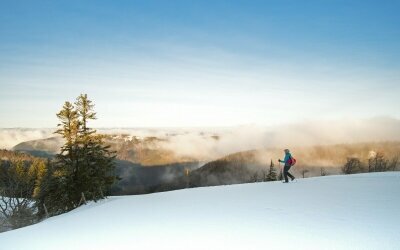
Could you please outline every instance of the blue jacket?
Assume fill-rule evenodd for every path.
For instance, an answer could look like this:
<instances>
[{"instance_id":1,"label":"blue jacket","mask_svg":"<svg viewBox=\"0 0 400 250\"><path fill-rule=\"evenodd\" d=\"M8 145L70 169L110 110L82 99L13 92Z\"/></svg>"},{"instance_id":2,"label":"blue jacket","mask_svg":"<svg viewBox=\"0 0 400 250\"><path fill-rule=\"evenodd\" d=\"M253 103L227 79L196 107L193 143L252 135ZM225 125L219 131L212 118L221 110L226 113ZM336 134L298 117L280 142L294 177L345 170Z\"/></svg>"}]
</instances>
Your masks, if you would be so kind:
<instances>
[{"instance_id":1,"label":"blue jacket","mask_svg":"<svg viewBox=\"0 0 400 250\"><path fill-rule=\"evenodd\" d=\"M285 153L285 156L283 161L279 160L279 162L281 162L285 164L286 166L288 161L291 157L291 154L289 153Z\"/></svg>"}]
</instances>

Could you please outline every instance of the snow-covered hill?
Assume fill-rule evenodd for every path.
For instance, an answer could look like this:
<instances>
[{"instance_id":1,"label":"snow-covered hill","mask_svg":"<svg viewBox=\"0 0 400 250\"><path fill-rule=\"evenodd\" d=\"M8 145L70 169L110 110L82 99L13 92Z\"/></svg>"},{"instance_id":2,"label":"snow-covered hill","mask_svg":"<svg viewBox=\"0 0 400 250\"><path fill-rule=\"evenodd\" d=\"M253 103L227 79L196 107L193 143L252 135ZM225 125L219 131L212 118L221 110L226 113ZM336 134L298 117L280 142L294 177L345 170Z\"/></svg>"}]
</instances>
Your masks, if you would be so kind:
<instances>
[{"instance_id":1,"label":"snow-covered hill","mask_svg":"<svg viewBox=\"0 0 400 250\"><path fill-rule=\"evenodd\" d=\"M21 229L0 234L0 250L18 250L93 249L158 249L184 250L193 249L264 249L400 249L400 172L388 172L386 173L363 174L344 176L335 176L301 179L297 183L283 184L279 182L261 183L189 189L177 191L136 196L112 197L104 201L84 206L66 214L48 219L41 223Z\"/></svg>"}]
</instances>

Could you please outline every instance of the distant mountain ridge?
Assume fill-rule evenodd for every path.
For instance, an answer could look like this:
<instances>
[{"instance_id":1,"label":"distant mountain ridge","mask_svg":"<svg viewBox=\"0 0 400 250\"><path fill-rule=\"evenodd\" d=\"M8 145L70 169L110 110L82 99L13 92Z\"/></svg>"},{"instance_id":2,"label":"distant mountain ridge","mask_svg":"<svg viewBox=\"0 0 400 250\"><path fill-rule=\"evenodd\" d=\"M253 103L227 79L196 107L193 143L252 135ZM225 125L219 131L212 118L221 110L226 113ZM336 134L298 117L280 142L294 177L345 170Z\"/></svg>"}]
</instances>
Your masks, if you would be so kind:
<instances>
[{"instance_id":1,"label":"distant mountain ridge","mask_svg":"<svg viewBox=\"0 0 400 250\"><path fill-rule=\"evenodd\" d=\"M108 135L105 140L117 154L117 171L123 178L115 191L120 194L130 193L129 194L182 188L187 186L188 180L191 186L210 186L249 182L256 175L259 179L267 171L272 160L277 171L282 167L276 160L283 157L282 148L275 148L257 149L234 153L202 164L199 159L187 157L181 157L175 151L161 147L166 142L166 138L148 137L141 138L130 135ZM303 173L306 177L321 175L321 171L328 175L341 173L341 168L349 157L356 157L366 160L372 152L383 152L388 158L400 155L400 141L378 142L343 144L297 147L291 148L293 155L297 160L297 164L290 170L298 177L303 177ZM62 138L54 137L43 140L38 140L22 143L14 147L14 150L22 151L39 156L54 154L62 144ZM185 176L186 170L190 170L190 177Z\"/></svg>"},{"instance_id":2,"label":"distant mountain ridge","mask_svg":"<svg viewBox=\"0 0 400 250\"><path fill-rule=\"evenodd\" d=\"M137 136L124 134L122 135L105 135L105 143L111 146L111 150L116 152L118 159L131 162L135 164L139 164L143 166L150 166L171 164L189 162L195 162L199 160L193 157L191 157L178 155L172 150L163 146L163 145L168 139L155 137L154 136L141 138ZM58 153L64 142L61 137L51 137L46 139L34 140L20 143L13 147L12 150L24 152L39 156L47 156L51 157Z\"/></svg>"}]
</instances>

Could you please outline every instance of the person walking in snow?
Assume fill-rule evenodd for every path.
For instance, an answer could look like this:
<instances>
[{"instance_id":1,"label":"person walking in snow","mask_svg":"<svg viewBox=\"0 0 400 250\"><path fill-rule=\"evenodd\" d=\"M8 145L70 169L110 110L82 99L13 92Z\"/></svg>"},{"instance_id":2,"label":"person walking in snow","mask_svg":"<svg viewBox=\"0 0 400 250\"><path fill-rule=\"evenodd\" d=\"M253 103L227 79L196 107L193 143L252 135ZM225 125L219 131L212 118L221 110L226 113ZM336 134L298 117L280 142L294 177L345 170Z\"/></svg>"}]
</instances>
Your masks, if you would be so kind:
<instances>
[{"instance_id":1,"label":"person walking in snow","mask_svg":"<svg viewBox=\"0 0 400 250\"><path fill-rule=\"evenodd\" d=\"M288 176L290 177L292 181L296 178L291 174L289 172L290 169L293 164L293 159L289 150L290 149L285 149L284 152L285 152L285 156L283 162L281 159L277 160L281 163L284 163L283 175L285 180L285 183L288 183Z\"/></svg>"}]
</instances>

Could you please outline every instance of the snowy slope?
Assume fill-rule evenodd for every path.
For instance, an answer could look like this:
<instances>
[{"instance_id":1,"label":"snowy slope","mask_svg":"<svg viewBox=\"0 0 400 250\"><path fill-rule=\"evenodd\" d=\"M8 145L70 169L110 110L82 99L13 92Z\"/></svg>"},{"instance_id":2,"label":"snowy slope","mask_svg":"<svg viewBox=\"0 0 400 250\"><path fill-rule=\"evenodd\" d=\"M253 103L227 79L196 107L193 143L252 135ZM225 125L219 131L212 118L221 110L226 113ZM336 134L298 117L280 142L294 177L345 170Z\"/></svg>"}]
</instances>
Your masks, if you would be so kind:
<instances>
[{"instance_id":1,"label":"snowy slope","mask_svg":"<svg viewBox=\"0 0 400 250\"><path fill-rule=\"evenodd\" d=\"M176 250L205 249L400 249L400 172L382 173L321 177L300 180L296 183L286 184L275 182L201 188L136 196L112 197L105 201L85 206L63 215L51 218L39 224L0 234L0 250L21 250L36 249L40 250L71 249L171 249Z\"/></svg>"}]
</instances>

